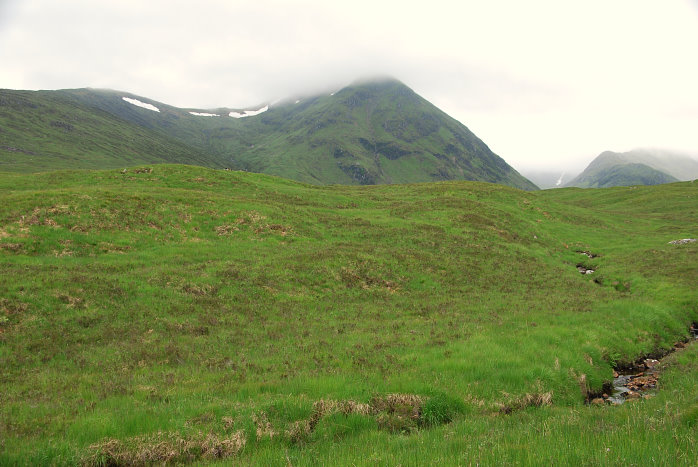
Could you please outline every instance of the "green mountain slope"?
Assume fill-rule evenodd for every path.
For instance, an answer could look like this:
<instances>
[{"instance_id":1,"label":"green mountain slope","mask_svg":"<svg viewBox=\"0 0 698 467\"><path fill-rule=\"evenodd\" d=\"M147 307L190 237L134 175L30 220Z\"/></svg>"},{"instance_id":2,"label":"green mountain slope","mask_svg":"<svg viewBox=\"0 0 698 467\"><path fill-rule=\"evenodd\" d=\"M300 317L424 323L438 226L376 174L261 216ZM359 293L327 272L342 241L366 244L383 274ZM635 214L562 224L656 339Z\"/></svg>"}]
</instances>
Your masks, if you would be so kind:
<instances>
[{"instance_id":1,"label":"green mountain slope","mask_svg":"<svg viewBox=\"0 0 698 467\"><path fill-rule=\"evenodd\" d=\"M655 185L680 181L672 176L643 164L633 163L623 163L625 164L614 165L584 177L580 176L576 182L572 181L569 185L581 187L604 188L619 186L644 185Z\"/></svg>"},{"instance_id":2,"label":"green mountain slope","mask_svg":"<svg viewBox=\"0 0 698 467\"><path fill-rule=\"evenodd\" d=\"M643 465L650 457L696 460L697 350L678 352L655 397L618 407L585 405L584 399L601 392L615 366L670 349L698 318L698 242L672 246L668 241L696 236L698 229L698 183L595 190L567 189L527 192L487 183L464 182L371 186L313 186L265 175L163 164L146 170L66 171L41 174L0 174L0 465L123 465L197 462L251 465L454 465L474 463L485 465ZM594 269L592 275L578 274L579 263Z\"/></svg>"},{"instance_id":3,"label":"green mountain slope","mask_svg":"<svg viewBox=\"0 0 698 467\"><path fill-rule=\"evenodd\" d=\"M242 120L240 131L246 132L244 139L222 135L210 144L220 147L220 154L233 154L231 160L249 170L273 174L313 183L369 184L417 182L460 179L499 183L525 189L535 189L534 185L518 174L463 125L446 115L397 80L359 84L345 88L335 94L304 99L297 103L288 102L272 108L259 116Z\"/></svg>"},{"instance_id":4,"label":"green mountain slope","mask_svg":"<svg viewBox=\"0 0 698 467\"><path fill-rule=\"evenodd\" d=\"M331 95L316 96L278 103L259 115L243 118L230 118L228 114L242 109L179 109L141 97L116 91L85 89L56 91L45 105L50 108L58 100L72 102L81 109L92 108L101 116L105 114L141 128L141 133L125 141L149 140L150 131L155 133L157 142L165 135L174 146L197 155L197 159L186 162L212 167L226 167L276 175L313 184L375 184L421 182L445 180L474 180L503 184L527 190L535 190L536 186L523 177L492 151L463 125L445 114L396 80L354 84ZM77 167L98 167L99 163L88 160L93 154L73 153L72 145L79 143L63 138L55 144ZM125 101L124 97L154 105L159 111L148 110ZM34 124L37 132L45 132L52 122L38 119ZM92 135L99 140L110 140L117 149L123 138L112 138L106 135ZM14 133L3 136L6 146L16 146ZM36 119L34 109L23 109L24 119ZM191 115L191 111L219 115L214 117ZM12 163L8 163L5 170L14 170ZM79 164L80 157L85 157L86 165Z\"/></svg>"},{"instance_id":5,"label":"green mountain slope","mask_svg":"<svg viewBox=\"0 0 698 467\"><path fill-rule=\"evenodd\" d=\"M150 163L181 163L220 167L219 163L203 151L156 131L85 104L61 92L49 91L22 91L0 90L0 171L33 172L72 168L108 168Z\"/></svg>"},{"instance_id":6,"label":"green mountain slope","mask_svg":"<svg viewBox=\"0 0 698 467\"><path fill-rule=\"evenodd\" d=\"M594 159L584 171L564 186L589 187L602 187L640 185L651 185L691 180L698 178L698 161L687 156L667 151L641 149L623 153L619 153L608 151L604 152Z\"/></svg>"}]
</instances>

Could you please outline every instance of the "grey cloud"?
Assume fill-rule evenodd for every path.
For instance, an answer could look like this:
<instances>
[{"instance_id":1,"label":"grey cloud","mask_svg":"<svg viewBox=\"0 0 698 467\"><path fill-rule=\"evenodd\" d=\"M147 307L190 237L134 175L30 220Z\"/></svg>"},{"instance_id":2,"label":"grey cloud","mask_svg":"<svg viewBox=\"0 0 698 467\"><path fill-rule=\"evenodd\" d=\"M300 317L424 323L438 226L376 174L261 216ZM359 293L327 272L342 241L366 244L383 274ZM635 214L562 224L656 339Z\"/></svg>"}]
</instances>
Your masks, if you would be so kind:
<instances>
[{"instance_id":1,"label":"grey cloud","mask_svg":"<svg viewBox=\"0 0 698 467\"><path fill-rule=\"evenodd\" d=\"M332 90L363 76L381 74L394 76L468 126L509 161L560 159L571 146L592 156L604 149L621 150L654 133L660 145L667 141L688 149L698 147L693 110L698 104L695 88L698 66L686 57L695 53L691 44L698 43L698 15L686 15L684 9L693 12L698 2L656 5L623 0L611 3L592 0L583 9L552 0L533 0L533 4L502 0L457 3L434 0L417 8L395 0L342 2L259 0L255 2L206 0L194 3L181 0L162 1L0 0L0 87L45 88L92 86L120 89L185 108L248 107L282 97ZM600 11L603 31L593 29ZM637 33L651 29L652 35Z\"/></svg>"}]
</instances>

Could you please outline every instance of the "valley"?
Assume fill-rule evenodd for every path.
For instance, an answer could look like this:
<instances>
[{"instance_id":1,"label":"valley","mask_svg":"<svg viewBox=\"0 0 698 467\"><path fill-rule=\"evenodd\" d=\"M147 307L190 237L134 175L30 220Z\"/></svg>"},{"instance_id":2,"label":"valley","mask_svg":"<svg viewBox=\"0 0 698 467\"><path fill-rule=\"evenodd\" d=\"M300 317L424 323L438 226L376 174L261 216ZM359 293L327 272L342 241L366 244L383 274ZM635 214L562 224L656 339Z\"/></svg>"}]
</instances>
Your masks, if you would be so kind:
<instances>
[{"instance_id":1,"label":"valley","mask_svg":"<svg viewBox=\"0 0 698 467\"><path fill-rule=\"evenodd\" d=\"M354 187L310 185L266 175L169 164L95 170L0 174L0 364L2 368L0 415L0 464L90 465L173 462L229 463L277 465L446 463L451 464L550 463L643 464L649 459L689 465L695 457L697 347L691 346L669 357L655 397L616 406L587 404L588 398L613 380L614 368L671 348L698 318L696 242L669 242L696 237L698 185L691 182L594 190L568 189L527 192L500 185L467 181ZM594 273L579 274L579 262Z\"/></svg>"}]
</instances>

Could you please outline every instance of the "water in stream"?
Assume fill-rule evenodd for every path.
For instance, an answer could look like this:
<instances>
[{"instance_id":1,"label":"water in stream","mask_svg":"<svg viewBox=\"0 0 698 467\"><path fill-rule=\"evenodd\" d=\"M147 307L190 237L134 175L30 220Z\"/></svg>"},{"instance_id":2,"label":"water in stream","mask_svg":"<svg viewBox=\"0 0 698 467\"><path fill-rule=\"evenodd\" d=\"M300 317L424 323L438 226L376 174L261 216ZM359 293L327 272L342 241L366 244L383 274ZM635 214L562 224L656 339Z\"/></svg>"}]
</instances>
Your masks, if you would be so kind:
<instances>
[{"instance_id":1,"label":"water in stream","mask_svg":"<svg viewBox=\"0 0 698 467\"><path fill-rule=\"evenodd\" d=\"M639 363L626 371L620 371L614 372L613 389L612 394L603 396L606 402L616 405L623 404L626 400L652 397L657 385L658 373L657 369L660 361L648 358ZM671 352L675 351L692 342L698 341L698 324L694 323L690 328L691 338L688 343L681 342L676 344Z\"/></svg>"}]
</instances>

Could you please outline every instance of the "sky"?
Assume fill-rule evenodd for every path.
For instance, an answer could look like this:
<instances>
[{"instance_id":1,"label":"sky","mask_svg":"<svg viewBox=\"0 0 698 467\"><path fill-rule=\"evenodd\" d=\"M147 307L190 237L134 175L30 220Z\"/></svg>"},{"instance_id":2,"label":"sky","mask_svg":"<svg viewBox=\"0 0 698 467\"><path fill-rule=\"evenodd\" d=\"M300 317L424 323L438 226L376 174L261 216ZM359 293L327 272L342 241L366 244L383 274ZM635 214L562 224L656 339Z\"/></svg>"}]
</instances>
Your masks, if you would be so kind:
<instances>
[{"instance_id":1,"label":"sky","mask_svg":"<svg viewBox=\"0 0 698 467\"><path fill-rule=\"evenodd\" d=\"M342 0L279 1L275 0L148 0L0 0L0 88L21 89L108 88L126 91L175 106L192 108L251 107L281 98L333 91L360 78L392 75L469 128L517 170L579 171L604 150L625 151L641 147L663 148L698 154L698 0L545 0L431 1L425 2Z\"/></svg>"}]
</instances>

